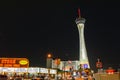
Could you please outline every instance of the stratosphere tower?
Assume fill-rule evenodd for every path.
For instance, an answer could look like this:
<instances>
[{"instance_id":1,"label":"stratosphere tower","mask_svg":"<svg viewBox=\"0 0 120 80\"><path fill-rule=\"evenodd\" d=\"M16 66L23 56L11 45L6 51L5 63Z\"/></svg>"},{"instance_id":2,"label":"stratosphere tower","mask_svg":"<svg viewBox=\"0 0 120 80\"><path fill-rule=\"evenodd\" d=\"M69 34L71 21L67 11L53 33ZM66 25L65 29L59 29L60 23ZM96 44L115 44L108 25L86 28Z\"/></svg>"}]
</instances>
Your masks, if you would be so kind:
<instances>
[{"instance_id":1,"label":"stratosphere tower","mask_svg":"<svg viewBox=\"0 0 120 80\"><path fill-rule=\"evenodd\" d=\"M86 49L84 35L84 25L86 20L84 19L86 18L81 18L80 11L80 9L78 9L78 18L74 21L76 22L79 34L79 64L82 68L86 69L84 68L90 68L89 62Z\"/></svg>"}]
</instances>

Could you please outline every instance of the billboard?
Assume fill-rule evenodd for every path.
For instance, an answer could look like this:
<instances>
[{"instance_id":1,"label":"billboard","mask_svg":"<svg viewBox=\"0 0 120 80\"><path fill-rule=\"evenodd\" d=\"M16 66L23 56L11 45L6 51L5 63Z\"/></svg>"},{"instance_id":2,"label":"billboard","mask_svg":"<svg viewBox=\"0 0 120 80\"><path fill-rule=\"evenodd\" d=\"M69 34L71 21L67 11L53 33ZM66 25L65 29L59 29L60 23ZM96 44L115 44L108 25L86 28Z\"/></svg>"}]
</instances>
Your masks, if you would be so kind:
<instances>
[{"instance_id":1,"label":"billboard","mask_svg":"<svg viewBox=\"0 0 120 80\"><path fill-rule=\"evenodd\" d=\"M19 67L24 68L30 67L29 66L29 60L26 58L0 58L0 67L8 67L21 68Z\"/></svg>"}]
</instances>

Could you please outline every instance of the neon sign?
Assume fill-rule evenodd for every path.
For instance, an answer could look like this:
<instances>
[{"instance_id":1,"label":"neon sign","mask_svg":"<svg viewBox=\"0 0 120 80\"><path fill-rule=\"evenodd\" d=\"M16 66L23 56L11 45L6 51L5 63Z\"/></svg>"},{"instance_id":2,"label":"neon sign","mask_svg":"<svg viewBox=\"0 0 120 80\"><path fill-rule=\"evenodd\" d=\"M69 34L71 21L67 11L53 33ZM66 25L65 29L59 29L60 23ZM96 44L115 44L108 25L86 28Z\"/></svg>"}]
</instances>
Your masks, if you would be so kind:
<instances>
[{"instance_id":1,"label":"neon sign","mask_svg":"<svg viewBox=\"0 0 120 80\"><path fill-rule=\"evenodd\" d=\"M0 67L21 67L26 68L24 67L29 67L29 60L25 58L0 58Z\"/></svg>"},{"instance_id":2,"label":"neon sign","mask_svg":"<svg viewBox=\"0 0 120 80\"><path fill-rule=\"evenodd\" d=\"M19 62L21 65L25 65L28 64L28 61L24 60L20 60Z\"/></svg>"}]
</instances>

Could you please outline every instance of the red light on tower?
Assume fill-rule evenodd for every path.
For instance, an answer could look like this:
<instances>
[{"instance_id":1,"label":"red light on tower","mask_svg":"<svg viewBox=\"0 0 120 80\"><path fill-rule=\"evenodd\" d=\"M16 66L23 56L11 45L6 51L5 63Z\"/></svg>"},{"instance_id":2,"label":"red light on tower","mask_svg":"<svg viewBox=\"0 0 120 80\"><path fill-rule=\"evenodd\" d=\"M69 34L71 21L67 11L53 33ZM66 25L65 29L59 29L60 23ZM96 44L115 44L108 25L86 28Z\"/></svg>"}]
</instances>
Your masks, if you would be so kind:
<instances>
[{"instance_id":1,"label":"red light on tower","mask_svg":"<svg viewBox=\"0 0 120 80\"><path fill-rule=\"evenodd\" d=\"M78 17L81 18L80 11L80 9L78 9Z\"/></svg>"}]
</instances>

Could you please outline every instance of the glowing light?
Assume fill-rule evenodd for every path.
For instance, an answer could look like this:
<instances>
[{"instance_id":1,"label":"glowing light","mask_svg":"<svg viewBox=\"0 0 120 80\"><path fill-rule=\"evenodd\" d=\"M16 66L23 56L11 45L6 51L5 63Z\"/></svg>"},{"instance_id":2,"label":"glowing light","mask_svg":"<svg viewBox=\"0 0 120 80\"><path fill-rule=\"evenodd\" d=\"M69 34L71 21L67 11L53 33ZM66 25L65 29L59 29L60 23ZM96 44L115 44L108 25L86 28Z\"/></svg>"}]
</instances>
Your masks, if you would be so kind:
<instances>
[{"instance_id":1,"label":"glowing light","mask_svg":"<svg viewBox=\"0 0 120 80\"><path fill-rule=\"evenodd\" d=\"M51 58L51 54L48 54L48 58Z\"/></svg>"},{"instance_id":2,"label":"glowing light","mask_svg":"<svg viewBox=\"0 0 120 80\"><path fill-rule=\"evenodd\" d=\"M19 64L24 65L28 64L28 61L24 60L20 60L19 63Z\"/></svg>"}]
</instances>

